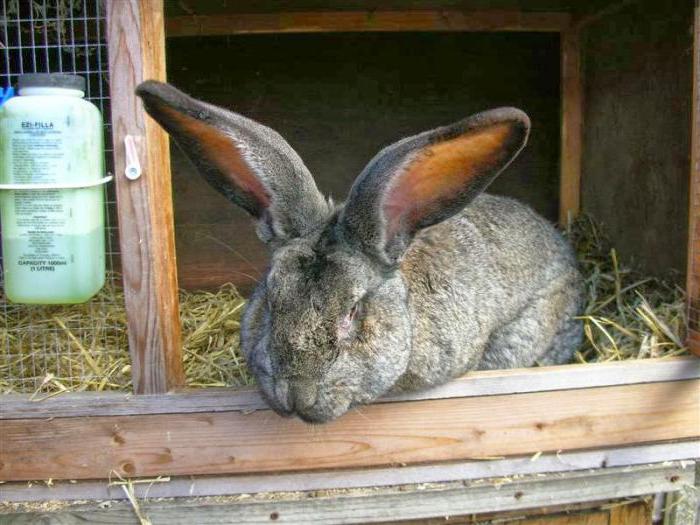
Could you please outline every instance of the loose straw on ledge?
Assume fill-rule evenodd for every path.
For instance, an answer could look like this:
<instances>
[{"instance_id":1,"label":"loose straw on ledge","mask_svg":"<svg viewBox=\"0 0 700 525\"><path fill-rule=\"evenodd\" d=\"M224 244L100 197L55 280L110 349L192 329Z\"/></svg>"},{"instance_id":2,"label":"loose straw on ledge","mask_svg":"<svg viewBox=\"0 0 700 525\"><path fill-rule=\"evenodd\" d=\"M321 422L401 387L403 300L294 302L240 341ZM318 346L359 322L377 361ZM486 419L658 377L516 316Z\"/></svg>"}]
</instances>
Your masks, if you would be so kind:
<instances>
[{"instance_id":1,"label":"loose straw on ledge","mask_svg":"<svg viewBox=\"0 0 700 525\"><path fill-rule=\"evenodd\" d=\"M95 299L84 305L62 306L37 306L7 305L7 318L0 328L0 392L31 392L37 400L69 391L129 390L130 386L130 370L122 290L108 285ZM587 303L581 319L584 324L585 340L575 359L581 363L680 355L687 351L683 344L686 323L684 291L668 281L641 275L622 264L595 222L585 217L575 223L568 234L576 246L581 267L586 279ZM225 285L215 292L180 292L185 372L189 386L197 387L247 385L253 383L240 352L238 331L245 302L232 285ZM120 282L116 277L108 282Z\"/></svg>"}]
</instances>

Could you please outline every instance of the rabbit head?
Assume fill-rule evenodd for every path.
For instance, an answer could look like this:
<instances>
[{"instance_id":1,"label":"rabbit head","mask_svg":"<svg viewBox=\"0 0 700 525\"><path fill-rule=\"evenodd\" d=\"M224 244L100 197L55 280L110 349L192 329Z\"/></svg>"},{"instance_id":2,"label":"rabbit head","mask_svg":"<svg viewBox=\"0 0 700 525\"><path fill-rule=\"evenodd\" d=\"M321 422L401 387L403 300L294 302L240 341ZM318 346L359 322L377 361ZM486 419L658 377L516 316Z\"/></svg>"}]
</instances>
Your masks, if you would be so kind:
<instances>
[{"instance_id":1,"label":"rabbit head","mask_svg":"<svg viewBox=\"0 0 700 525\"><path fill-rule=\"evenodd\" d=\"M194 99L166 84L148 80L136 89L148 113L167 130L210 184L254 217L259 237L271 247L271 265L247 304L241 328L241 344L249 366L270 406L281 415L295 415L308 422L324 422L334 419L356 405L370 402L390 390L406 369L411 351L412 323L409 295L399 265L414 236L422 229L448 219L461 210L503 170L524 146L530 126L526 114L510 107L483 112L457 123L401 140L380 152L359 175L345 204L337 207L322 197L302 160L278 133L247 118Z\"/></svg>"}]
</instances>

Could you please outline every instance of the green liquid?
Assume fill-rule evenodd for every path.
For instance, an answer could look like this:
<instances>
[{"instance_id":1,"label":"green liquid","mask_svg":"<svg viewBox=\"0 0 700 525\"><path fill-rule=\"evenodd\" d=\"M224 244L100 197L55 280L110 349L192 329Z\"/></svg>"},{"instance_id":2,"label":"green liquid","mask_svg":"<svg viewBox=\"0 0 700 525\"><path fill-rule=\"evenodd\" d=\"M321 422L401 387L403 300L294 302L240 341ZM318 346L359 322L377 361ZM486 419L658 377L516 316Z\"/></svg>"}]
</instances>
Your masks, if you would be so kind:
<instances>
[{"instance_id":1,"label":"green liquid","mask_svg":"<svg viewBox=\"0 0 700 525\"><path fill-rule=\"evenodd\" d=\"M3 236L5 294L11 302L30 304L71 304L86 302L101 289L105 282L104 231L101 227L79 235L58 235L53 238L53 246L47 255L34 253L31 259L25 258L21 260L17 255L36 252L26 239Z\"/></svg>"}]
</instances>

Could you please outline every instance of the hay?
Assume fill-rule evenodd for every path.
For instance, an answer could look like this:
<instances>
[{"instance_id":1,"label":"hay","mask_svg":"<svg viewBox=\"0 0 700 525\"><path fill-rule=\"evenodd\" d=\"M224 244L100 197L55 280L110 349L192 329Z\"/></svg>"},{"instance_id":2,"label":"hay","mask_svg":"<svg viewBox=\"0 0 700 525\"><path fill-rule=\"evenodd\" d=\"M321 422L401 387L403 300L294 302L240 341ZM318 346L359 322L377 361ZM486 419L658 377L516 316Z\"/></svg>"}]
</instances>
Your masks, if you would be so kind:
<instances>
[{"instance_id":1,"label":"hay","mask_svg":"<svg viewBox=\"0 0 700 525\"><path fill-rule=\"evenodd\" d=\"M130 370L123 291L115 285L120 280L114 276L94 299L83 305L45 306L7 305L7 320L0 325L0 393L21 392L32 393L37 400L66 391L128 390L131 386ZM181 292L180 296L184 368L189 386L198 387L247 385L253 383L239 351L238 333L240 318L245 302L232 285L225 285L215 292ZM0 295L0 304L5 300Z\"/></svg>"},{"instance_id":2,"label":"hay","mask_svg":"<svg viewBox=\"0 0 700 525\"><path fill-rule=\"evenodd\" d=\"M597 224L590 217L584 216L575 222L567 233L575 246L581 270L585 278L587 296L584 314L580 317L584 324L585 341L575 356L578 362L603 362L630 359L677 356L689 352L683 343L687 327L684 290L673 282L679 280L677 275L669 275L666 279L646 276L620 263L617 253Z\"/></svg>"},{"instance_id":3,"label":"hay","mask_svg":"<svg viewBox=\"0 0 700 525\"><path fill-rule=\"evenodd\" d=\"M109 283L97 297L85 305L62 306L40 306L6 305L6 319L0 326L0 392L31 392L37 400L67 391L129 390L130 386L130 370L122 290ZM574 224L568 233L576 247L581 267L586 279L587 303L582 317L586 338L575 357L580 363L681 355L687 351L683 344L686 323L684 291L670 281L641 275L622 264L597 225L590 218L584 217ZM214 292L180 292L184 363L188 386L199 387L248 385L253 383L240 353L238 335L244 300L232 285L227 285ZM109 278L108 283L120 282L118 278Z\"/></svg>"}]
</instances>

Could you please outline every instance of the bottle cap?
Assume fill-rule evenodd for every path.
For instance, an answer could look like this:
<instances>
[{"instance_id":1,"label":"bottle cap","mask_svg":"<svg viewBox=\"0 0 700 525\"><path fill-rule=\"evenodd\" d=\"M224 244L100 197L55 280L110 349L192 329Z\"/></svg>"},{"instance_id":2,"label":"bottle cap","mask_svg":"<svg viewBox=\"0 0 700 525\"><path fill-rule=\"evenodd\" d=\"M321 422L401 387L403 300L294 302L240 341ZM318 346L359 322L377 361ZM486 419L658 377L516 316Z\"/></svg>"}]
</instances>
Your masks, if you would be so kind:
<instances>
[{"instance_id":1,"label":"bottle cap","mask_svg":"<svg viewBox=\"0 0 700 525\"><path fill-rule=\"evenodd\" d=\"M18 89L34 87L60 88L77 90L85 92L86 83L84 78L80 76L63 73L31 73L21 75L18 79Z\"/></svg>"}]
</instances>

